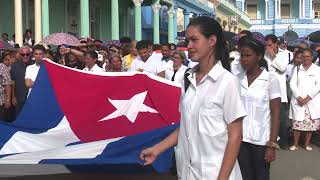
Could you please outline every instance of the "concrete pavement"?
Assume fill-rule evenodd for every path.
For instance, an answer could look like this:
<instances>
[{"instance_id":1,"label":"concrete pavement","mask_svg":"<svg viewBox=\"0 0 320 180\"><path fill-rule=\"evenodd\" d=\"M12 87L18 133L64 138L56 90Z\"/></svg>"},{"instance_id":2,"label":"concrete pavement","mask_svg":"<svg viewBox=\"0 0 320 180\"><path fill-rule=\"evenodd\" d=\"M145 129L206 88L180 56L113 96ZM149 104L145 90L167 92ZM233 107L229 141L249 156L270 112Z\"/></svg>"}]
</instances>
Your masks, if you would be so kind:
<instances>
[{"instance_id":1,"label":"concrete pavement","mask_svg":"<svg viewBox=\"0 0 320 180\"><path fill-rule=\"evenodd\" d=\"M88 174L70 173L69 169L65 168L64 166L58 165L0 165L0 179L25 180L31 179L34 180L47 179L45 180L62 179L78 180L87 179L99 179L134 180L150 180L148 179L156 180L160 179L171 180L176 180L176 177L169 174L160 175L156 174L122 175L98 174ZM272 164L271 169L271 180L320 180L320 150L318 146L313 145L313 151L307 151L301 148L295 151L285 151L283 150L277 151L277 160Z\"/></svg>"}]
</instances>

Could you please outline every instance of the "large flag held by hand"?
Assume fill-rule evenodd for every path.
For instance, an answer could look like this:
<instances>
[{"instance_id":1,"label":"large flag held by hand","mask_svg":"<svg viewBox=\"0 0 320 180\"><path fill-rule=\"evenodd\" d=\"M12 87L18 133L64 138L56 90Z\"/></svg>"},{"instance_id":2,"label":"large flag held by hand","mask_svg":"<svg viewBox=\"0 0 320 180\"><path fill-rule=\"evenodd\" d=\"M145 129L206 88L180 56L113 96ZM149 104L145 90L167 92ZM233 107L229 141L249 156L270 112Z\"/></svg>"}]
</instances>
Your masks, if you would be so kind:
<instances>
[{"instance_id":1,"label":"large flag held by hand","mask_svg":"<svg viewBox=\"0 0 320 180\"><path fill-rule=\"evenodd\" d=\"M97 74L70 69L45 60L39 72L33 88L23 109L16 121L12 124L0 123L0 164L55 164L78 165L103 164L141 164L139 157L141 150L155 144L168 135L176 128L180 118L178 109L180 94L180 88L163 79L149 74L137 73L103 73ZM161 155L152 166L156 171L161 172L167 171L171 164L172 149Z\"/></svg>"}]
</instances>

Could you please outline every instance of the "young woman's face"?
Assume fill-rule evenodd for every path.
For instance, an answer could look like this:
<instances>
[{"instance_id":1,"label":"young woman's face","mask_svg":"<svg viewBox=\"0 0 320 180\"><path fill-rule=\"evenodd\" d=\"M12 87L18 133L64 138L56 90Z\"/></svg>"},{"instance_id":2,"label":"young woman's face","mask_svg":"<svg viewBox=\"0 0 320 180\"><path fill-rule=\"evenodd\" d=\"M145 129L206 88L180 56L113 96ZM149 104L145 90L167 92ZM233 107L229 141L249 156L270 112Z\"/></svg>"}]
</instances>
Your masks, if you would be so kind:
<instances>
[{"instance_id":1,"label":"young woman's face","mask_svg":"<svg viewBox=\"0 0 320 180\"><path fill-rule=\"evenodd\" d=\"M259 55L254 51L250 48L245 46L243 47L241 47L240 52L241 54L240 63L243 69L247 71L253 70L253 68L259 67L259 62L261 58L261 55Z\"/></svg>"},{"instance_id":2,"label":"young woman's face","mask_svg":"<svg viewBox=\"0 0 320 180\"><path fill-rule=\"evenodd\" d=\"M85 58L84 62L85 60L85 65L89 67L93 67L95 65L96 61L96 59L92 58L88 53L85 57Z\"/></svg>"},{"instance_id":3,"label":"young woman's face","mask_svg":"<svg viewBox=\"0 0 320 180\"><path fill-rule=\"evenodd\" d=\"M205 37L200 31L199 27L197 26L189 26L187 29L186 34L186 38L188 41L188 46L187 44L189 58L193 60L194 61L200 62L201 61L209 54L215 44L214 43L210 41L210 39Z\"/></svg>"}]
</instances>

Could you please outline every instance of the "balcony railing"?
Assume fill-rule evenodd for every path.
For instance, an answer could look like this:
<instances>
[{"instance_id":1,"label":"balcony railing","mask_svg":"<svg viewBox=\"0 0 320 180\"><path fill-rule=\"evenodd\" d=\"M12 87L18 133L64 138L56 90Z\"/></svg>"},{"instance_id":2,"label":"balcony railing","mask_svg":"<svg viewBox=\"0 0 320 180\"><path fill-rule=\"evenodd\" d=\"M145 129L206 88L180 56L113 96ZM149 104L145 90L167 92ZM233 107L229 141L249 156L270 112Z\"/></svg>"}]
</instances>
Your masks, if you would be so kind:
<instances>
[{"instance_id":1,"label":"balcony railing","mask_svg":"<svg viewBox=\"0 0 320 180\"><path fill-rule=\"evenodd\" d=\"M266 24L264 19L251 19L250 21L252 25L259 25Z\"/></svg>"},{"instance_id":2,"label":"balcony railing","mask_svg":"<svg viewBox=\"0 0 320 180\"><path fill-rule=\"evenodd\" d=\"M320 18L316 18L318 19L313 19L312 22L315 23L320 23Z\"/></svg>"},{"instance_id":3,"label":"balcony railing","mask_svg":"<svg viewBox=\"0 0 320 180\"><path fill-rule=\"evenodd\" d=\"M262 19L251 19L250 21L252 25L261 25L278 24L307 24L320 23L320 19L308 19L290 18L283 18L281 19L268 20Z\"/></svg>"},{"instance_id":4,"label":"balcony railing","mask_svg":"<svg viewBox=\"0 0 320 180\"><path fill-rule=\"evenodd\" d=\"M237 8L234 3L230 3L229 1L225 0L221 0L220 3L232 11L236 14L239 15L239 19L240 18L244 21L248 23L250 23L250 19L249 16Z\"/></svg>"},{"instance_id":5,"label":"balcony railing","mask_svg":"<svg viewBox=\"0 0 320 180\"><path fill-rule=\"evenodd\" d=\"M283 19L279 19L281 20L281 24L296 24L300 22L300 19L294 18L281 18Z\"/></svg>"}]
</instances>

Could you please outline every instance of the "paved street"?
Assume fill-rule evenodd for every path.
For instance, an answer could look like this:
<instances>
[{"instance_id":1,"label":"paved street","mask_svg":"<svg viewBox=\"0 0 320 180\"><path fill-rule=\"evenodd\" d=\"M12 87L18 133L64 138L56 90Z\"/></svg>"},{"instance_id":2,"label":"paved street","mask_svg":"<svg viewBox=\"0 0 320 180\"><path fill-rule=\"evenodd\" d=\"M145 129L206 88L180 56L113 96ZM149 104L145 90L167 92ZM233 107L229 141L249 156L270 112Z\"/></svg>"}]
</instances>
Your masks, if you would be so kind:
<instances>
[{"instance_id":1,"label":"paved street","mask_svg":"<svg viewBox=\"0 0 320 180\"><path fill-rule=\"evenodd\" d=\"M0 179L11 179L15 180L29 179L40 180L44 179L48 180L59 179L114 179L120 180L129 179L135 180L148 179L156 180L161 179L172 180L177 179L173 176L169 175L121 175L93 174L70 174L69 170L62 166L52 165L44 165L40 166L30 165L10 165L12 166L4 165L0 166ZM278 157L277 161L272 164L271 175L271 180L320 180L320 155L320 148L314 145L314 151L308 152L300 148L299 150L295 151L284 151L282 150L278 151ZM34 176L36 174L41 174L43 175ZM45 174L54 174L52 175L44 175ZM28 176L20 176L22 175L30 175Z\"/></svg>"},{"instance_id":2,"label":"paved street","mask_svg":"<svg viewBox=\"0 0 320 180\"><path fill-rule=\"evenodd\" d=\"M305 150L300 147L300 149L296 151L284 151L282 150L278 151L278 159L272 165L271 172L271 180L320 180L320 150L317 146L313 146L313 151L309 152Z\"/></svg>"}]
</instances>

